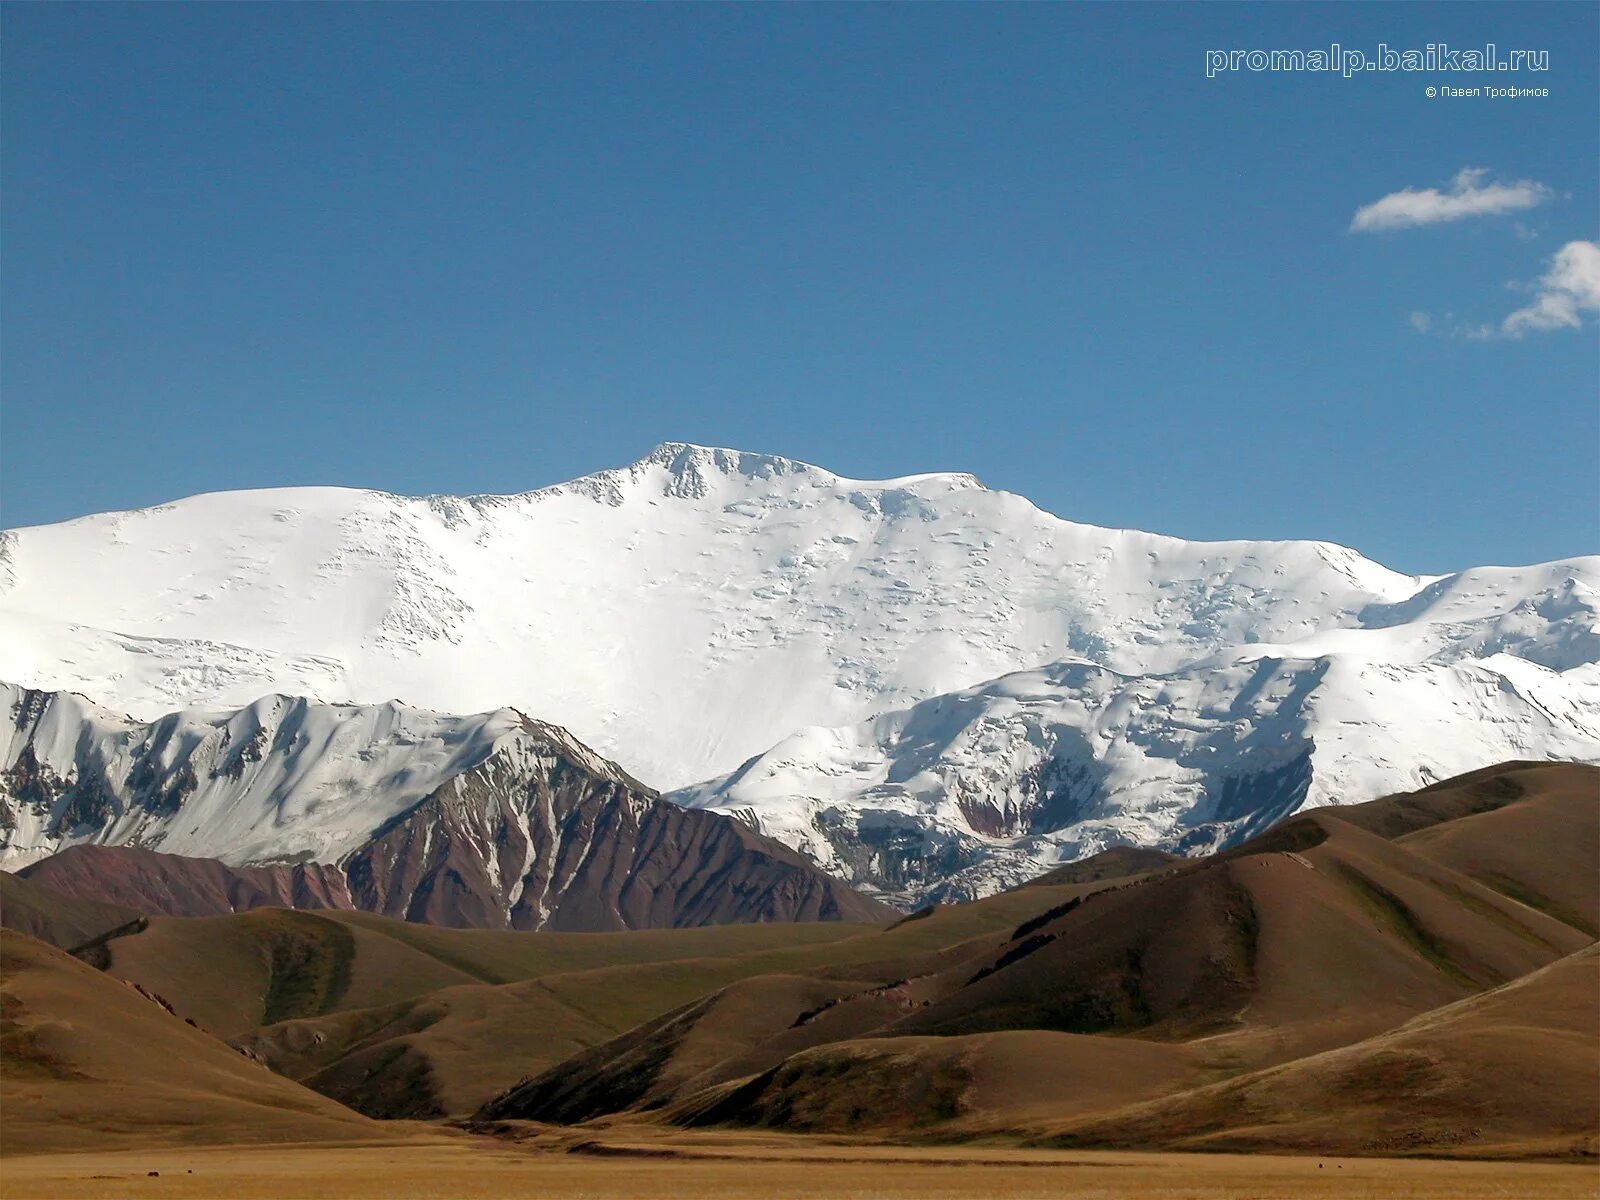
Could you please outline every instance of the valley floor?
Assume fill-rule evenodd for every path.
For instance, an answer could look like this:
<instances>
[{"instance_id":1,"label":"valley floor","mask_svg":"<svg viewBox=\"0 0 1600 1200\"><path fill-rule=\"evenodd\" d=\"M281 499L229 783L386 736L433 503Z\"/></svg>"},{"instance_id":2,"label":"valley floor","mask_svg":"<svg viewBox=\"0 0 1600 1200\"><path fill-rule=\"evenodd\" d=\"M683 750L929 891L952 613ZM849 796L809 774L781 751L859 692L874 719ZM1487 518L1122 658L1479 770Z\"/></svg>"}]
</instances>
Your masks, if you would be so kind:
<instances>
[{"instance_id":1,"label":"valley floor","mask_svg":"<svg viewBox=\"0 0 1600 1200\"><path fill-rule=\"evenodd\" d=\"M954 1200L958 1198L1216 1200L1234 1197L1435 1199L1593 1197L1600 1186L1600 1165L1112 1152L1047 1152L978 1145L910 1148L755 1135L668 1138L642 1129L634 1140L623 1131L575 1151L425 1135L405 1144L169 1148L9 1157L0 1167L0 1192L9 1200L106 1200L138 1197L219 1200L426 1200L524 1197L632 1200L683 1196L760 1200Z\"/></svg>"}]
</instances>

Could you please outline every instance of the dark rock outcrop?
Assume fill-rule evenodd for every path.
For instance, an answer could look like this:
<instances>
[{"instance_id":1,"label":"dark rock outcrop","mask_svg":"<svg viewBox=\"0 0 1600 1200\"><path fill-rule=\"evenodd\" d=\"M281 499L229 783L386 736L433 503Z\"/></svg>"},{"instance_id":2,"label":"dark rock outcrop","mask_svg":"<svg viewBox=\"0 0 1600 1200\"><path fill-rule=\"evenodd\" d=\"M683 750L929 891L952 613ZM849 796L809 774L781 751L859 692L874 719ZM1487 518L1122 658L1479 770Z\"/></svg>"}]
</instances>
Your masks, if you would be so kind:
<instances>
[{"instance_id":1,"label":"dark rock outcrop","mask_svg":"<svg viewBox=\"0 0 1600 1200\"><path fill-rule=\"evenodd\" d=\"M461 775L382 828L344 864L356 906L391 916L449 926L583 931L692 926L744 922L888 919L895 912L823 873L793 850L719 814L685 809L664 800L605 761L601 770L551 736L552 728L528 722L529 738L545 739L513 746Z\"/></svg>"}]
</instances>

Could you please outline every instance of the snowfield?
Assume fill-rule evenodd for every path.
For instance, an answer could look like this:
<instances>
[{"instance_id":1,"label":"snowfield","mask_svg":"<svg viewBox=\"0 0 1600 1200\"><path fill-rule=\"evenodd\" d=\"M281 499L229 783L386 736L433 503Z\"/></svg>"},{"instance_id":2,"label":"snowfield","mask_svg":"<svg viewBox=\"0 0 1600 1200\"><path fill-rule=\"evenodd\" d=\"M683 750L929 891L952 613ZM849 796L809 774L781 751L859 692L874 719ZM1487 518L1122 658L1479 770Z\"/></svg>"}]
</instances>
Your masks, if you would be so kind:
<instances>
[{"instance_id":1,"label":"snowfield","mask_svg":"<svg viewBox=\"0 0 1600 1200\"><path fill-rule=\"evenodd\" d=\"M1209 850L1301 805L1368 797L1506 758L1600 758L1600 558L1406 577L1327 542L1197 542L1071 523L959 473L862 482L779 457L668 443L634 465L512 497L412 498L330 487L226 493L0 534L0 678L29 687L74 691L146 721L175 710L245 708L274 693L366 706L397 700L445 713L516 710L552 722L681 802L734 813L841 875L903 902L987 892L1060 861L1120 842ZM206 815L261 858L279 852L251 818ZM375 803L368 784L324 805Z\"/></svg>"}]
</instances>

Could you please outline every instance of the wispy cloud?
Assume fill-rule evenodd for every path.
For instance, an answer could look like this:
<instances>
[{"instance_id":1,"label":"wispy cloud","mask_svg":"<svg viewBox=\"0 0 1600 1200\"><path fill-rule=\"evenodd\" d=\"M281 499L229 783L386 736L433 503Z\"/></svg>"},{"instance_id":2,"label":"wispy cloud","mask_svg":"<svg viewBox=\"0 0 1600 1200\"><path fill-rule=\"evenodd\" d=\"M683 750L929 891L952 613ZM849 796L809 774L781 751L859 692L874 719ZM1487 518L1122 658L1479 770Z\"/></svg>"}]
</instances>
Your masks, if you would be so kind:
<instances>
[{"instance_id":1,"label":"wispy cloud","mask_svg":"<svg viewBox=\"0 0 1600 1200\"><path fill-rule=\"evenodd\" d=\"M1367 232L1432 225L1471 217L1498 215L1532 208L1551 198L1554 191L1539 182L1526 180L1510 183L1490 182L1488 169L1467 167L1457 173L1447 188L1403 189L1357 209L1350 226L1351 231Z\"/></svg>"},{"instance_id":2,"label":"wispy cloud","mask_svg":"<svg viewBox=\"0 0 1600 1200\"><path fill-rule=\"evenodd\" d=\"M1495 323L1461 321L1452 313L1437 315L1422 310L1409 313L1408 322L1417 333L1474 341L1519 339L1531 333L1581 328L1586 314L1600 313L1600 242L1578 240L1567 243L1551 257L1547 270L1535 283L1513 283L1506 286L1533 296L1531 302Z\"/></svg>"},{"instance_id":3,"label":"wispy cloud","mask_svg":"<svg viewBox=\"0 0 1600 1200\"><path fill-rule=\"evenodd\" d=\"M1552 258L1548 269L1535 286L1533 302L1507 316L1500 325L1500 332L1505 336L1517 338L1529 333L1581 327L1584 313L1600 312L1600 242L1578 240L1570 242L1560 248Z\"/></svg>"}]
</instances>

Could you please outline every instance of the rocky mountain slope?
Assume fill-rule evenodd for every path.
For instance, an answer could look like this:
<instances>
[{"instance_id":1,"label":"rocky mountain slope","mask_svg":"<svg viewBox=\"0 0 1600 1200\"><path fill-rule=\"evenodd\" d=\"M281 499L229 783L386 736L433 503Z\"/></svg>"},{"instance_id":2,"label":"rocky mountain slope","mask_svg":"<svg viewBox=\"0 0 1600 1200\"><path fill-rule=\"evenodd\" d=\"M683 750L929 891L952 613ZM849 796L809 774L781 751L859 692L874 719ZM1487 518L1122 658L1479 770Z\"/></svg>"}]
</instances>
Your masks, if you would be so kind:
<instances>
[{"instance_id":1,"label":"rocky mountain slope","mask_svg":"<svg viewBox=\"0 0 1600 1200\"><path fill-rule=\"evenodd\" d=\"M86 842L96 844L32 868L44 882L75 895L190 915L275 903L322 908L354 907L416 921L483 928L597 930L746 921L881 919L888 911L814 868L794 852L728 818L673 806L557 727L505 710L472 717L446 717L397 705L335 707L275 695L232 713L179 712L148 725L112 714L78 697L4 686L0 696L0 864L13 867Z\"/></svg>"},{"instance_id":2,"label":"rocky mountain slope","mask_svg":"<svg viewBox=\"0 0 1600 1200\"><path fill-rule=\"evenodd\" d=\"M684 804L734 813L840 875L902 902L985 894L1073 856L1124 843L1193 851L1233 843L1296 808L1407 788L1507 757L1600 760L1600 558L1407 577L1327 542L1198 542L1071 523L957 473L860 482L784 458L668 443L633 465L517 496L413 499L347 489L309 488L203 495L169 505L8 532L0 542L0 675L40 688L70 688L149 720L178 707L251 705L263 691L374 705L396 696L446 712L516 708L554 720Z\"/></svg>"}]
</instances>

